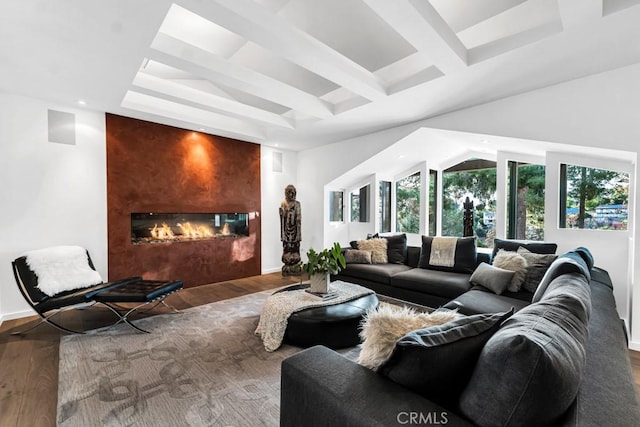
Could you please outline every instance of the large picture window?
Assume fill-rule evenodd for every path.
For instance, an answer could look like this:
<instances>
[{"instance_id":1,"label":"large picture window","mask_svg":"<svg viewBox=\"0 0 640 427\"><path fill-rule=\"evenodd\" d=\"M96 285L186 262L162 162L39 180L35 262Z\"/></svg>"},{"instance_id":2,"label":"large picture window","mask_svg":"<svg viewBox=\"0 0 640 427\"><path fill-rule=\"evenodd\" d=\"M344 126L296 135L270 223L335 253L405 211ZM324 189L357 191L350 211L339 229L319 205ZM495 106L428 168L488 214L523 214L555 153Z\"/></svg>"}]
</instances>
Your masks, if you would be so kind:
<instances>
[{"instance_id":1,"label":"large picture window","mask_svg":"<svg viewBox=\"0 0 640 427\"><path fill-rule=\"evenodd\" d=\"M380 181L379 186L379 202L378 211L380 219L379 232L391 232L391 182L387 181Z\"/></svg>"},{"instance_id":2,"label":"large picture window","mask_svg":"<svg viewBox=\"0 0 640 427\"><path fill-rule=\"evenodd\" d=\"M628 222L629 177L627 173L567 164L561 164L560 173L560 228L568 228L610 230L627 230Z\"/></svg>"},{"instance_id":3,"label":"large picture window","mask_svg":"<svg viewBox=\"0 0 640 427\"><path fill-rule=\"evenodd\" d=\"M370 185L366 185L350 193L350 207L351 217L350 215L351 222L369 222L369 209L370 189Z\"/></svg>"},{"instance_id":4,"label":"large picture window","mask_svg":"<svg viewBox=\"0 0 640 427\"><path fill-rule=\"evenodd\" d=\"M511 161L508 165L508 186L509 190L507 196L507 237L511 239L526 240L544 240L545 166L541 165L522 163Z\"/></svg>"},{"instance_id":5,"label":"large picture window","mask_svg":"<svg viewBox=\"0 0 640 427\"><path fill-rule=\"evenodd\" d=\"M429 170L429 199L428 236L435 236L437 228L437 187L438 189L437 180L438 175L436 170Z\"/></svg>"},{"instance_id":6,"label":"large picture window","mask_svg":"<svg viewBox=\"0 0 640 427\"><path fill-rule=\"evenodd\" d=\"M329 208L330 206L329 220L333 222L343 222L343 191L329 191Z\"/></svg>"},{"instance_id":7,"label":"large picture window","mask_svg":"<svg viewBox=\"0 0 640 427\"><path fill-rule=\"evenodd\" d=\"M463 205L467 197L474 203L474 210L473 231L477 239L478 246L485 246L492 247L495 234L494 226L496 206L496 162L479 159L471 159L456 165L444 171L442 189L443 194L442 201L442 236L462 236L464 231L463 219L464 215L464 209Z\"/></svg>"},{"instance_id":8,"label":"large picture window","mask_svg":"<svg viewBox=\"0 0 640 427\"><path fill-rule=\"evenodd\" d=\"M420 233L420 189L421 185L420 172L415 173L397 181L396 182L396 231L408 233Z\"/></svg>"}]
</instances>

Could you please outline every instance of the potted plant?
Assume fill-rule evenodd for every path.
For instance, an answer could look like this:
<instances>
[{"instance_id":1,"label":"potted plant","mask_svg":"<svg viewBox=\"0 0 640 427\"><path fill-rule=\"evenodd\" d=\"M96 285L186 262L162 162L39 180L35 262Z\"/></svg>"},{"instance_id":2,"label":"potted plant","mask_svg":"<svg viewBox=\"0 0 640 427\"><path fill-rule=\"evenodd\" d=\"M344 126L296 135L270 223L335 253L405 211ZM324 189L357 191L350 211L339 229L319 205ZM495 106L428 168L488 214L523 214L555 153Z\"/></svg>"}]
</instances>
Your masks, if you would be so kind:
<instances>
[{"instance_id":1,"label":"potted plant","mask_svg":"<svg viewBox=\"0 0 640 427\"><path fill-rule=\"evenodd\" d=\"M346 267L346 262L340 245L336 242L331 248L317 252L311 248L306 253L308 261L303 264L303 269L309 276L311 284L310 291L314 293L327 293L330 278L330 274L336 274Z\"/></svg>"}]
</instances>

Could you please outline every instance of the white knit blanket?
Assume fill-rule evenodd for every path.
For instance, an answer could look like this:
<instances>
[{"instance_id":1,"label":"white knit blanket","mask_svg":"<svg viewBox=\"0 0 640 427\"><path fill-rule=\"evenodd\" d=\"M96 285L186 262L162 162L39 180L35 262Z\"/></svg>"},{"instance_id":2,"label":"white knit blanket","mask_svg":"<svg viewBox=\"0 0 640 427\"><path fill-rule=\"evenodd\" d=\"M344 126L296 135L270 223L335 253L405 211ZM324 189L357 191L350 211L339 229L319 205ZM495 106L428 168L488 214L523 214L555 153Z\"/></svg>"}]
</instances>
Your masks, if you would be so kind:
<instances>
[{"instance_id":1,"label":"white knit blanket","mask_svg":"<svg viewBox=\"0 0 640 427\"><path fill-rule=\"evenodd\" d=\"M85 249L78 246L56 246L32 251L26 253L26 262L29 267L36 275L38 279L37 287L46 295L53 296L61 292L82 288L101 283L102 279L99 273L90 267Z\"/></svg>"},{"instance_id":2,"label":"white knit blanket","mask_svg":"<svg viewBox=\"0 0 640 427\"><path fill-rule=\"evenodd\" d=\"M353 284L341 281L334 281L329 284L328 292L336 292L338 297L328 300L323 300L319 297L307 292L303 289L279 292L269 296L265 302L255 334L261 336L266 351L273 352L281 346L285 333L288 319L291 314L305 309L338 304L353 300L366 295L374 293L372 290Z\"/></svg>"},{"instance_id":3,"label":"white knit blanket","mask_svg":"<svg viewBox=\"0 0 640 427\"><path fill-rule=\"evenodd\" d=\"M455 263L455 253L458 239L455 237L435 237L432 241L431 251L430 253L429 264L433 266L454 267Z\"/></svg>"}]
</instances>

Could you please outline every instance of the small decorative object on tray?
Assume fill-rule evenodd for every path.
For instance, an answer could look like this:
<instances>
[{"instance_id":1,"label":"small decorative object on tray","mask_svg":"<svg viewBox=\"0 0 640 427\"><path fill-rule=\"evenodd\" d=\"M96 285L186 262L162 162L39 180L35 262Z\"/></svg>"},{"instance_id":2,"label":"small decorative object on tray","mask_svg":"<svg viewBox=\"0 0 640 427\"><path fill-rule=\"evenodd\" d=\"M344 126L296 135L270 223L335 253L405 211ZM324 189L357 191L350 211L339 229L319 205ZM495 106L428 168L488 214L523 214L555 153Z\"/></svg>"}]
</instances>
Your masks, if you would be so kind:
<instances>
[{"instance_id":1,"label":"small decorative object on tray","mask_svg":"<svg viewBox=\"0 0 640 427\"><path fill-rule=\"evenodd\" d=\"M338 297L338 292L334 291L326 292L328 293L316 292L309 290L311 289L307 289L304 291L320 298L322 298L322 300L329 300Z\"/></svg>"}]
</instances>

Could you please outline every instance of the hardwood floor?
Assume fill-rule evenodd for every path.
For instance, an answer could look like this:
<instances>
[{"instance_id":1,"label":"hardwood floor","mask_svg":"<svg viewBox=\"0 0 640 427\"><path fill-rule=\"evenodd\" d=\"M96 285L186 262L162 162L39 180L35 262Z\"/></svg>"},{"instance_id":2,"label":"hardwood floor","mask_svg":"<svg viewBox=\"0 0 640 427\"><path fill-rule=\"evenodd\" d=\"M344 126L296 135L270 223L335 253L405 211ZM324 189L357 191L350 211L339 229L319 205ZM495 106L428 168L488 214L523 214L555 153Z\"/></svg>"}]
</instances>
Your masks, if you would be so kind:
<instances>
[{"instance_id":1,"label":"hardwood floor","mask_svg":"<svg viewBox=\"0 0 640 427\"><path fill-rule=\"evenodd\" d=\"M55 426L56 420L58 378L59 348L60 337L65 334L50 326L43 324L23 335L17 336L11 335L12 332L23 329L40 318L35 316L27 318L5 321L0 326L0 427L17 426ZM283 278L279 272L271 274L224 282L185 289L168 297L167 302L179 309L183 309L270 289L298 282L299 278ZM97 306L82 310L71 310L56 316L62 325L78 330L91 329L112 324L115 316L106 309ZM159 307L152 314L159 314L166 311Z\"/></svg>"},{"instance_id":2,"label":"hardwood floor","mask_svg":"<svg viewBox=\"0 0 640 427\"><path fill-rule=\"evenodd\" d=\"M64 334L45 324L21 336L12 336L11 332L22 329L36 319L36 316L4 322L0 327L0 426L55 426L56 417L58 374L58 356L60 337ZM298 278L283 278L279 272L267 275L258 276L185 289L169 297L167 302L179 309L183 309L278 287L297 282ZM89 329L109 325L113 320L113 314L106 309L93 307L86 310L73 310L61 314L59 319L61 323L72 328ZM640 352L629 351L636 386L640 392ZM155 313L163 312L160 307Z\"/></svg>"}]
</instances>

